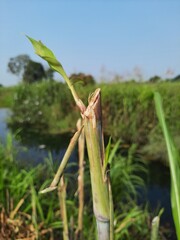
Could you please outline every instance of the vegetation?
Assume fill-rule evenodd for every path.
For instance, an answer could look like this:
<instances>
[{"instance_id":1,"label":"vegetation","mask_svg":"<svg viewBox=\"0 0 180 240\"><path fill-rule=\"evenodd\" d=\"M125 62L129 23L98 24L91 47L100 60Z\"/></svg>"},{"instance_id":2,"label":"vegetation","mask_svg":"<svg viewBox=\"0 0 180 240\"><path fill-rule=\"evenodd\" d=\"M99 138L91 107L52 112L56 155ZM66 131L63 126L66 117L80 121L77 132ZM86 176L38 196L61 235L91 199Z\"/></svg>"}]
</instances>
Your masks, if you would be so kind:
<instances>
[{"instance_id":1,"label":"vegetation","mask_svg":"<svg viewBox=\"0 0 180 240\"><path fill-rule=\"evenodd\" d=\"M87 85L85 88L81 85L76 83L74 88L78 88L79 94L85 103L89 92L93 92L96 87L100 87L102 91L103 126L106 135L111 135L115 142L120 138L124 147L127 147L134 143L137 144L143 154L146 154L146 158L151 159L167 159L165 149L165 142L161 133L156 115L153 98L153 92L158 91L162 95L164 103L164 108L166 119L173 137L178 148L180 147L180 138L178 134L180 130L179 117L180 119L180 83L175 83L166 82L157 84L139 83L123 83ZM1 88L0 91L1 104L12 109L12 116L10 120L10 124L19 127L23 128L31 127L31 130L44 132L55 133L74 131L74 119L78 120L79 115L76 107L72 100L72 96L67 88L63 83L52 81L44 81L30 85L25 85L21 84L13 88Z\"/></svg>"},{"instance_id":2,"label":"vegetation","mask_svg":"<svg viewBox=\"0 0 180 240\"><path fill-rule=\"evenodd\" d=\"M174 221L176 227L176 231L178 240L180 239L180 157L179 153L174 144L171 136L168 130L165 120L161 99L159 93L155 93L155 99L156 109L159 120L164 136L165 139L168 152L170 169L171 177L171 203Z\"/></svg>"},{"instance_id":3,"label":"vegetation","mask_svg":"<svg viewBox=\"0 0 180 240\"><path fill-rule=\"evenodd\" d=\"M87 75L83 73L74 74L76 73L72 74L71 74L69 78L73 83L77 82L80 82L84 85L82 86L86 86L90 84L90 85L95 84L95 80L92 75Z\"/></svg>"},{"instance_id":4,"label":"vegetation","mask_svg":"<svg viewBox=\"0 0 180 240\"><path fill-rule=\"evenodd\" d=\"M102 126L102 114L100 88L96 89L91 95L88 100L88 104L87 108L78 96L73 83L66 74L60 62L59 63L52 51L40 42L28 37L32 44L36 52L36 54L46 60L51 68L59 73L65 80L70 90L76 104L80 111L82 119L81 125L71 140L66 152L54 178L49 187L41 191L41 193L51 192L57 188L60 189L59 194L61 202L60 204L61 208L64 229L63 238L64 240L69 239L65 199L66 195L63 173L70 155L73 150L78 139L83 134L84 138L85 136L90 168L91 184L94 215L96 221L97 239L101 240L114 240L114 210L111 183L108 166L112 164L112 157L109 158L109 148L110 144L108 144L106 153L104 150L104 140ZM177 203L177 185L172 192L172 196L175 197L175 207L179 212L179 203ZM157 230L152 230L152 239L158 239L158 234ZM175 213L176 223L179 223L179 213ZM175 154L175 151L171 140L170 144ZM157 223L154 229L158 229L158 223ZM175 179L179 179L176 174ZM114 150L112 154L116 154Z\"/></svg>"},{"instance_id":5,"label":"vegetation","mask_svg":"<svg viewBox=\"0 0 180 240\"><path fill-rule=\"evenodd\" d=\"M46 77L45 71L42 65L42 64L35 62L31 60L30 60L27 65L24 71L23 76L23 81L24 83L28 83L30 84L41 80Z\"/></svg>"},{"instance_id":6,"label":"vegetation","mask_svg":"<svg viewBox=\"0 0 180 240\"><path fill-rule=\"evenodd\" d=\"M88 100L88 104L87 108L79 97L71 81L68 77L61 64L56 58L51 50L49 49L39 41L39 42L29 37L28 38L32 44L37 54L41 57L46 60L51 68L56 71L63 77L69 88L76 104L80 111L82 118L82 125L78 131L73 136L56 174L52 182L48 188L42 191L42 193L48 192L53 190L61 185L61 179L64 172L65 167L72 151L77 141L80 136L82 131L84 131L84 136L85 136L90 168L92 195L94 216L96 220L97 234L99 240L113 240L114 232L113 225L114 225L112 196L110 180L107 167L108 162L108 158L104 151L104 139L102 125L102 120L101 97L99 88L94 91L91 95ZM70 239L67 235L65 239Z\"/></svg>"},{"instance_id":7,"label":"vegetation","mask_svg":"<svg viewBox=\"0 0 180 240\"><path fill-rule=\"evenodd\" d=\"M18 86L14 86L16 87L0 87L0 108L12 108L12 107L14 103L14 96L18 88Z\"/></svg>"},{"instance_id":8,"label":"vegetation","mask_svg":"<svg viewBox=\"0 0 180 240\"><path fill-rule=\"evenodd\" d=\"M128 156L124 158L117 153L119 140L111 151L111 141L110 139L105 152L102 131L102 120L101 97L99 87L94 92L94 83L81 73L80 76L87 86L85 91L81 86L75 85L77 75L69 79L61 65L57 60L52 52L41 43L29 38L38 54L47 61L51 67L62 75L69 87L71 94L65 89L64 84L50 81L28 85L19 85L15 91L11 125L16 125L26 127L33 127L38 130L55 131L60 128L69 130L78 116L76 109L79 108L82 118L79 128L73 137L54 177L54 167L51 157L46 163L28 171L20 168L14 160L14 153L12 143L12 138L8 135L7 146L0 146L0 171L1 209L2 229L0 238L20 238L29 236L36 239L49 237L53 240L53 234L58 237L63 235L63 239L101 239L105 240L122 239L150 239L151 220L146 209L141 209L136 205L137 187L143 185L143 180L136 174L144 170L142 162L134 161L132 153L138 148L144 146L152 141L162 139L153 103L153 91L158 90L161 94L165 93L164 98L167 122L174 120L174 124L171 128L172 133L176 133L180 126L178 121L179 111L173 112L172 108L179 109L179 102L173 102L176 98L172 95L173 91L179 87L178 83L171 84L167 83L158 83L152 79L152 84L144 84L130 83L105 85L101 84L103 91L103 98L102 102L104 122L106 133L112 136L114 142L121 136L121 146L129 146ZM169 155L172 183L172 191L171 198L174 219L178 238L180 233L179 177L179 162L178 153L167 130L159 95L155 94L156 108L160 123L164 133ZM77 193L79 201L79 211L73 197L74 191L70 189L67 196L67 178L70 185L71 179L64 170L70 155L79 137L86 138L86 143L89 160L84 173L83 166L83 156L79 165L79 173L74 174L73 181L78 177ZM158 232L161 212L153 219L151 239L157 239L162 232ZM45 199L37 193L39 189L42 194L57 189L57 200L55 194L50 195L51 201L47 204ZM89 90L94 93L89 96L88 107L83 103ZM31 61L29 59L23 73L25 74ZM76 91L77 86L83 101L78 96ZM94 218L90 212L93 204ZM45 179L42 175L45 170L47 174ZM88 196L86 201L84 206L84 196ZM84 189L83 185L87 183L87 190ZM73 96L76 106L71 102ZM92 198L90 192L90 180L92 191ZM93 222L92 228L88 229L91 222ZM54 179L49 185L49 178ZM84 150L84 139L81 144ZM131 143L137 142L136 146ZM58 220L61 214L61 221ZM121 89L116 87L121 85ZM57 227L59 231L54 231Z\"/></svg>"},{"instance_id":9,"label":"vegetation","mask_svg":"<svg viewBox=\"0 0 180 240\"><path fill-rule=\"evenodd\" d=\"M50 156L40 165L29 169L25 166L18 165L17 152L13 148L11 135L8 135L6 146L0 145L0 191L1 195L0 200L1 206L0 213L4 220L1 224L1 232L0 238L4 239L23 238L29 237L43 239L57 239L58 236L61 240L63 230L63 226L60 214L59 206L58 195L52 193L45 196L38 194L38 191L43 189L50 181L45 179L51 179L54 175L57 163ZM116 151L111 167L112 191L115 197L114 204L115 239L142 239L147 239L150 233L151 217L146 208L144 209L137 207L136 202L137 194L136 187L143 183L141 178L136 176L137 172L145 171L145 168L142 168L143 163L135 160L133 157L135 149L135 145L131 150L127 158L123 157ZM75 233L77 228L78 216L78 197L76 193L78 188L77 184L78 172L67 171L64 175L68 193L66 197L68 227L70 234L70 239L75 239ZM83 230L84 239L95 240L95 223L92 214L92 204L90 196L90 186L89 165L87 161L84 171L84 184L85 186L84 193ZM43 175L46 171L46 176Z\"/></svg>"},{"instance_id":10,"label":"vegetation","mask_svg":"<svg viewBox=\"0 0 180 240\"><path fill-rule=\"evenodd\" d=\"M8 64L8 69L11 73L16 75L21 76L22 79L24 83L28 83L29 84L34 83L38 81L43 81L41 80L49 78L53 79L53 71L50 69L45 70L42 64L31 60L29 56L25 54L22 54L10 59L9 63Z\"/></svg>"},{"instance_id":11,"label":"vegetation","mask_svg":"<svg viewBox=\"0 0 180 240\"><path fill-rule=\"evenodd\" d=\"M47 201L52 203L47 206L46 199L37 193L39 189L43 189L46 184L43 174L45 171L48 178L53 177L55 167L49 162L29 171L21 168L17 165L12 148L12 142L9 137L7 147L1 146L1 157L0 161L1 167L1 181L2 185L1 206L1 214L4 218L3 227L7 229L8 236L23 236L28 232L33 236L39 234L39 238L43 238L42 233L46 234L46 238L54 233L54 237L62 233L62 223L59 216L59 204L56 196L51 194ZM135 175L141 169L142 163L137 163L133 158L133 152L138 149L132 146L127 159L116 153L111 165L111 174L112 190L114 198L114 207L115 239L147 239L150 233L151 223L151 219L146 209L142 209L138 208L135 201L137 196L136 189L143 181ZM141 113L146 121L150 116L154 116L154 128L153 133L157 140L162 139L160 128L157 121L154 110L151 109L153 95L150 94L156 89L163 94L164 103L166 115L166 120L170 126L170 130L174 133L179 126L177 121L179 101L178 90L179 86L178 83L171 84L169 83L147 85L147 84L128 83L126 84L118 84L101 85L103 92L103 105L106 110L102 113L107 117L108 104L111 100L107 92L112 93L113 89L120 93L124 98L124 102L119 102L118 96L111 99L118 106L124 106L123 113L130 117L130 113L133 114L133 107L129 108L135 100L134 108L138 104L137 110L141 109ZM73 110L68 117L71 121L66 127L72 126L73 118L78 118L76 107L71 103L72 98L65 85L62 83L44 81L44 82L26 86L22 85L12 88L2 88L2 104L4 97L7 92L10 100L15 99L13 107L22 107L21 114L23 117L23 112L30 112L38 105L35 101L38 96L40 101L44 101L39 105L43 108L43 104L48 111L47 113L44 109L43 113L50 114L49 109L53 109L55 101L58 108L54 112L59 111L65 118L64 112L68 113L67 105ZM85 199L83 233L87 240L90 232L94 232L94 223L91 230L87 227L93 222L90 210L92 206L89 195L90 189L88 169L89 167L86 163L85 174ZM72 182L77 178L77 172L73 177L68 174L67 197L67 212L68 220L72 219L72 213L74 222L78 219L77 199L73 195L75 190L71 189ZM95 87L89 86L82 91L82 87L78 85L79 92L85 100L85 95ZM32 106L26 108L26 104L22 104L21 100L26 101L28 96ZM77 226L75 222L75 225L67 225L71 232L75 232ZM14 232L18 224L23 221L25 224L22 228L18 228L18 232ZM113 114L117 108L112 104L111 114ZM116 119L106 117L104 120L106 124L110 119L116 121ZM149 108L154 114L146 116ZM32 204L34 200L31 199L36 199L35 211ZM28 125L37 128L37 119L34 125ZM134 96L132 101L130 97L127 103L128 96ZM41 209L43 209L44 218L42 218ZM121 147L126 142L121 140ZM27 185L19 187L19 183ZM160 234L162 238L162 229L160 228ZM62 102L66 101L66 104L58 104ZM175 124L171 125L171 118ZM65 183L67 180L67 173L65 176ZM128 89L134 89L128 93ZM34 112L33 116L35 117L37 112ZM138 117L138 113L132 116ZM125 124L128 118L123 120ZM146 222L146 228L144 228L144 222ZM33 215L37 210L36 217ZM121 85L121 89L116 87ZM50 130L50 125L46 125ZM125 131L122 127L121 132ZM9 220L11 215L13 219ZM59 127L61 126L62 122L60 122ZM145 104L141 106L140 103Z\"/></svg>"}]
</instances>

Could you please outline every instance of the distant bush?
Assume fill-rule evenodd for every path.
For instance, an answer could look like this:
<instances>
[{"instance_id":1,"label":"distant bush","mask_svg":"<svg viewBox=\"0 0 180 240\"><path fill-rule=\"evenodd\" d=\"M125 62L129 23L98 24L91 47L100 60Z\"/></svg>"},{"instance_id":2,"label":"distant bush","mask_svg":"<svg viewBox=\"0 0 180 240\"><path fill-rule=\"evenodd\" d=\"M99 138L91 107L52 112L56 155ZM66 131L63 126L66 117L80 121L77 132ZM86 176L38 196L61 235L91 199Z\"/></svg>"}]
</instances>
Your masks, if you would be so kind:
<instances>
[{"instance_id":1,"label":"distant bush","mask_svg":"<svg viewBox=\"0 0 180 240\"><path fill-rule=\"evenodd\" d=\"M53 129L54 127L58 128L59 121L65 119L68 112L72 107L72 103L70 93L69 95L69 90L65 87L63 83L59 83L54 81L43 81L42 83L38 83L31 85L27 85L21 84L17 89L14 95L14 103L12 109L13 113L11 119L11 124L23 126L28 126L39 129L43 129L46 131L52 127Z\"/></svg>"},{"instance_id":2,"label":"distant bush","mask_svg":"<svg viewBox=\"0 0 180 240\"><path fill-rule=\"evenodd\" d=\"M71 74L70 77L69 77L72 82L82 82L82 83L84 86L89 85L95 84L95 80L92 75L87 75L83 73L77 73L79 74L73 73L75 74Z\"/></svg>"},{"instance_id":3,"label":"distant bush","mask_svg":"<svg viewBox=\"0 0 180 240\"><path fill-rule=\"evenodd\" d=\"M151 83L157 83L161 81L162 79L158 76L157 75L152 77L149 79L150 84Z\"/></svg>"}]
</instances>

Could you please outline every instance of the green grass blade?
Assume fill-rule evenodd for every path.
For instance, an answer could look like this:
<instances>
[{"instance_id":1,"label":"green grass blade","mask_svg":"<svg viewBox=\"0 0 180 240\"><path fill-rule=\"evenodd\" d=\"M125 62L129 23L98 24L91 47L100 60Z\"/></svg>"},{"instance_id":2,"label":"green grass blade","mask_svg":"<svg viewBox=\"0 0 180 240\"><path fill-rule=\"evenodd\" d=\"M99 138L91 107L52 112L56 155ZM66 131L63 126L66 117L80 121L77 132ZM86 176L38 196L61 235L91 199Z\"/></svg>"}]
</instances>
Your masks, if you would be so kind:
<instances>
[{"instance_id":1,"label":"green grass blade","mask_svg":"<svg viewBox=\"0 0 180 240\"><path fill-rule=\"evenodd\" d=\"M49 187L45 188L45 189L40 191L41 194L46 193L52 191L56 189L62 175L64 170L71 155L71 154L73 151L80 135L84 126L82 126L81 129L78 130L71 139L67 149L62 160L58 169L52 182Z\"/></svg>"},{"instance_id":2,"label":"green grass blade","mask_svg":"<svg viewBox=\"0 0 180 240\"><path fill-rule=\"evenodd\" d=\"M106 170L108 163L109 156L110 152L111 144L111 138L110 136L108 143L108 144L105 150L105 160L103 166L103 174L105 175Z\"/></svg>"},{"instance_id":3,"label":"green grass blade","mask_svg":"<svg viewBox=\"0 0 180 240\"><path fill-rule=\"evenodd\" d=\"M40 41L36 41L36 40L28 36L26 37L29 39L33 46L36 54L48 62L49 66L56 71L65 78L67 77L67 76L61 64L56 58L53 52L48 48Z\"/></svg>"},{"instance_id":4,"label":"green grass blade","mask_svg":"<svg viewBox=\"0 0 180 240\"><path fill-rule=\"evenodd\" d=\"M169 159L170 170L171 176L171 201L173 216L178 240L180 240L180 173L179 156L178 152L174 144L167 127L165 120L165 118L162 106L162 102L160 94L157 92L155 92L154 96L157 115L163 132L166 143Z\"/></svg>"},{"instance_id":5,"label":"green grass blade","mask_svg":"<svg viewBox=\"0 0 180 240\"><path fill-rule=\"evenodd\" d=\"M118 140L111 151L109 155L108 162L111 166L111 164L113 159L118 149L120 144L120 140Z\"/></svg>"},{"instance_id":6,"label":"green grass blade","mask_svg":"<svg viewBox=\"0 0 180 240\"><path fill-rule=\"evenodd\" d=\"M34 48L36 54L42 58L48 63L51 68L57 72L63 77L67 84L70 90L77 105L80 109L82 113L83 112L85 111L85 107L81 100L79 98L73 86L73 83L71 82L61 64L56 58L53 52L48 48L40 41L36 41L36 40L28 36L27 37L32 44Z\"/></svg>"}]
</instances>

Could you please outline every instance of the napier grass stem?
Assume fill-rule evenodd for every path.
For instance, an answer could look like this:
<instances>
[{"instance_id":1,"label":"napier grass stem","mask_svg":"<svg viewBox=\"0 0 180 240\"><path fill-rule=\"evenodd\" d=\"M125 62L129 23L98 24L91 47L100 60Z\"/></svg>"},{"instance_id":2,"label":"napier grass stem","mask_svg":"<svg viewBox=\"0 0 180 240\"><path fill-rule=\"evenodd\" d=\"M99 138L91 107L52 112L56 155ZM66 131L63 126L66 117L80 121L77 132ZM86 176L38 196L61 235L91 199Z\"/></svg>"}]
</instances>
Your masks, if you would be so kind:
<instances>
[{"instance_id":1,"label":"napier grass stem","mask_svg":"<svg viewBox=\"0 0 180 240\"><path fill-rule=\"evenodd\" d=\"M35 50L38 55L48 62L50 67L62 75L68 86L73 96L76 103L80 110L83 121L86 143L87 147L90 166L91 184L92 190L93 204L94 214L96 219L98 236L98 240L109 240L114 238L112 233L110 239L110 206L108 182L108 177L106 172L105 161L104 141L103 137L102 124L102 119L101 98L100 89L97 89L90 97L87 109L76 92L71 81L70 81L61 64L56 58L52 51L49 49L41 42L28 37L34 47ZM56 188L71 153L81 133L81 131L77 131L73 138L67 150L60 166L50 187L41 192L47 192L52 190Z\"/></svg>"},{"instance_id":2,"label":"napier grass stem","mask_svg":"<svg viewBox=\"0 0 180 240\"><path fill-rule=\"evenodd\" d=\"M61 216L63 224L63 240L69 240L68 223L67 217L66 200L66 185L64 180L64 176L62 176L58 185L58 195L60 207Z\"/></svg>"},{"instance_id":3,"label":"napier grass stem","mask_svg":"<svg viewBox=\"0 0 180 240\"><path fill-rule=\"evenodd\" d=\"M106 240L110 240L110 222L109 197L107 181L104 177L103 173L104 155L104 145L102 132L101 109L101 102L100 89L97 89L92 96L89 102L89 104L84 114L84 119L85 135L90 165L91 183L92 188L93 204L94 214L95 214L98 232L98 239Z\"/></svg>"},{"instance_id":4,"label":"napier grass stem","mask_svg":"<svg viewBox=\"0 0 180 240\"><path fill-rule=\"evenodd\" d=\"M76 239L82 240L83 238L83 219L84 201L84 150L85 140L84 133L84 129L83 129L79 138L78 143L79 162L79 168L78 185L78 191L79 201L78 218L78 226L76 232ZM82 121L80 118L77 123L77 130L80 130L82 126Z\"/></svg>"}]
</instances>

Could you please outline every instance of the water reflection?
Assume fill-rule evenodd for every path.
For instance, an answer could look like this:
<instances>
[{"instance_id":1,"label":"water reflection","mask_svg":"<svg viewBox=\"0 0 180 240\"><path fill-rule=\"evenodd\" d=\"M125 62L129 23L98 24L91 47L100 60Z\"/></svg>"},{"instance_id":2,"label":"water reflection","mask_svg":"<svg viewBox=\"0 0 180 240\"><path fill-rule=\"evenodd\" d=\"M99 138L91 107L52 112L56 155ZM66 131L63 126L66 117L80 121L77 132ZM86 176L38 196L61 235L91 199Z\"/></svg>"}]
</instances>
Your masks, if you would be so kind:
<instances>
[{"instance_id":1,"label":"water reflection","mask_svg":"<svg viewBox=\"0 0 180 240\"><path fill-rule=\"evenodd\" d=\"M6 137L8 132L9 131L6 123L6 119L10 116L11 113L9 109L5 109L4 107L4 109L0 109L0 137L2 142L5 142Z\"/></svg>"},{"instance_id":2,"label":"water reflection","mask_svg":"<svg viewBox=\"0 0 180 240\"><path fill-rule=\"evenodd\" d=\"M41 132L33 132L28 129L16 129L14 128L8 129L6 122L7 119L11 114L10 110L6 109L0 109L0 138L3 143L5 143L7 134L11 129L11 133L12 131L14 136L13 139L13 144L17 152L17 158L20 163L31 166L36 165L39 163L43 162L46 157L48 159L50 152L53 160L58 163L60 162L65 152L71 138L73 134L72 133L66 134L57 134L51 135L45 134L41 134ZM69 162L77 162L77 150L75 149L70 158Z\"/></svg>"}]
</instances>

